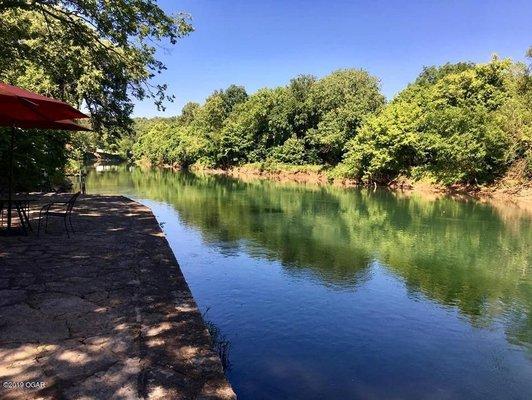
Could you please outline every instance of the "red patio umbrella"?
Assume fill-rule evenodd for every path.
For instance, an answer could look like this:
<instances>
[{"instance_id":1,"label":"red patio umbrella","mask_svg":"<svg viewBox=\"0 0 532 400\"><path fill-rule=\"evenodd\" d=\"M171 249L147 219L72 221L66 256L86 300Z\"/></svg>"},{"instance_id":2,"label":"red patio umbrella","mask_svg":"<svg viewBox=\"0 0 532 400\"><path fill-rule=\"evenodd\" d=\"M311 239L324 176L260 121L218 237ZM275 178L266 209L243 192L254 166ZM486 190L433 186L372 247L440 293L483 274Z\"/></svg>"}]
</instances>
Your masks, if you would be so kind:
<instances>
[{"instance_id":1,"label":"red patio umbrella","mask_svg":"<svg viewBox=\"0 0 532 400\"><path fill-rule=\"evenodd\" d=\"M31 128L31 122L37 123L45 121L52 121L88 118L89 117L68 104L58 100L40 95L24 89L4 83L0 82L0 126L11 126Z\"/></svg>"},{"instance_id":2,"label":"red patio umbrella","mask_svg":"<svg viewBox=\"0 0 532 400\"><path fill-rule=\"evenodd\" d=\"M30 126L24 124L20 124L17 128L22 128L45 129L58 130L81 131L91 131L91 129L87 127L78 124L71 120L65 119L66 120L52 121L32 122Z\"/></svg>"},{"instance_id":3,"label":"red patio umbrella","mask_svg":"<svg viewBox=\"0 0 532 400\"><path fill-rule=\"evenodd\" d=\"M11 228L11 218L12 200L14 135L16 127L23 128L58 129L59 130L90 130L70 120L74 119L89 118L89 117L68 104L58 100L40 95L24 89L4 83L0 82L0 126L11 127L10 150L10 159L8 191L8 232Z\"/></svg>"}]
</instances>

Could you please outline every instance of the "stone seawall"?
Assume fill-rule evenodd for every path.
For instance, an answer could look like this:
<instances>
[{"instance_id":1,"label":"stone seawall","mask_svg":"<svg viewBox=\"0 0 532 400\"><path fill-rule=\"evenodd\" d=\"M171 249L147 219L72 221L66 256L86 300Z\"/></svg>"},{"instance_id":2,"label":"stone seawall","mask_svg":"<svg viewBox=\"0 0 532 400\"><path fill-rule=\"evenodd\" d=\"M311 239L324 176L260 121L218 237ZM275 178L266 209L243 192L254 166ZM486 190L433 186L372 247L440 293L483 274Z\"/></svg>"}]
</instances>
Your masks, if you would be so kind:
<instances>
[{"instance_id":1,"label":"stone seawall","mask_svg":"<svg viewBox=\"0 0 532 400\"><path fill-rule=\"evenodd\" d=\"M49 233L24 237L0 237L0 399L236 399L235 394L224 376L220 359L211 347L211 338L176 260L154 216L148 208L127 198L114 196L83 196L72 220L76 233L67 238L60 218L51 225ZM39 203L52 199L43 197Z\"/></svg>"}]
</instances>

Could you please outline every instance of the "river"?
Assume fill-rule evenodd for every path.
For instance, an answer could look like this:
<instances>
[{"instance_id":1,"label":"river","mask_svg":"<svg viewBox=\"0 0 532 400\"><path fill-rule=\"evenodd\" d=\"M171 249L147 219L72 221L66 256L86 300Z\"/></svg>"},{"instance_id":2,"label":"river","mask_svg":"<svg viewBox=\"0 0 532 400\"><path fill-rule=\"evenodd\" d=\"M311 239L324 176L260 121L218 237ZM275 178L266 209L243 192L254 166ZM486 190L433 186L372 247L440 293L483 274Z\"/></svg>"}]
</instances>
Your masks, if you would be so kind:
<instances>
[{"instance_id":1,"label":"river","mask_svg":"<svg viewBox=\"0 0 532 400\"><path fill-rule=\"evenodd\" d=\"M230 343L228 378L240 399L532 399L532 216L516 209L441 198L432 200L417 195L405 196L382 190L375 191L260 181L246 182L229 178L159 170L143 170L121 166L88 173L87 193L124 194L149 206L159 220L195 298L206 319L213 322Z\"/></svg>"}]
</instances>

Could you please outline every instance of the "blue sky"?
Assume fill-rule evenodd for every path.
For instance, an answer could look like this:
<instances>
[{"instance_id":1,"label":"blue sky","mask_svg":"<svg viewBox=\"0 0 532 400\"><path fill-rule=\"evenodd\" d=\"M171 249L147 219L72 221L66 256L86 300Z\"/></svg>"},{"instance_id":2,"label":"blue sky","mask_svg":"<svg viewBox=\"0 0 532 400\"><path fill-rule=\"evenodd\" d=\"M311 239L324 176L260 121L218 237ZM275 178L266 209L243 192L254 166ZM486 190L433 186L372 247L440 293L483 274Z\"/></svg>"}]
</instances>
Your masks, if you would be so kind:
<instances>
[{"instance_id":1,"label":"blue sky","mask_svg":"<svg viewBox=\"0 0 532 400\"><path fill-rule=\"evenodd\" d=\"M312 74L320 77L340 68L364 68L380 79L383 92L389 99L416 77L424 66L460 61L486 62L493 53L523 61L526 49L532 45L532 1L447 0L435 1L384 1L260 0L159 0L160 5L168 12L186 11L192 15L195 32L183 39L175 46L166 45L158 50L158 57L169 67L156 81L169 83L169 92L176 96L175 103L168 103L166 112L159 112L151 101L137 102L134 116L177 115L187 101L202 102L213 90L224 88L233 83L243 85L251 93L262 87L272 87L287 84L291 78L301 74Z\"/></svg>"}]
</instances>

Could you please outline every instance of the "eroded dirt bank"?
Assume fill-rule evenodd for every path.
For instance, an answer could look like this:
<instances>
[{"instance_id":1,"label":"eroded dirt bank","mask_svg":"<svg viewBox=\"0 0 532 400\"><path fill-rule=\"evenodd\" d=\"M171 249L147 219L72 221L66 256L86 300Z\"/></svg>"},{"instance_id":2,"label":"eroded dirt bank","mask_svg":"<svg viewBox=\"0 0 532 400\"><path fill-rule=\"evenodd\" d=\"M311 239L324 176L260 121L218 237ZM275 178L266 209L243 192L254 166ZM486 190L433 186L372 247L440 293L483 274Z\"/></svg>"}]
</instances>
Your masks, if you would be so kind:
<instances>
[{"instance_id":1,"label":"eroded dirt bank","mask_svg":"<svg viewBox=\"0 0 532 400\"><path fill-rule=\"evenodd\" d=\"M456 185L447 187L426 182L417 182L407 179L400 179L385 187L402 195L408 195L417 194L433 198L444 196L451 197L458 200L474 200L500 206L510 205L532 213L532 182L524 183L518 183L506 178L489 186L474 186ZM247 165L228 169L194 169L195 172L229 176L246 181L258 179L266 179L281 182L291 182L321 185L331 185L343 187L363 187L357 182L350 179L331 179L325 169L302 167L292 167L288 169L263 169L252 166ZM377 188L377 184L371 187Z\"/></svg>"}]
</instances>

